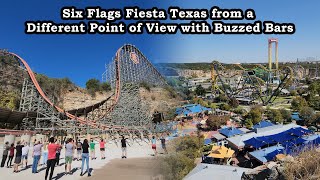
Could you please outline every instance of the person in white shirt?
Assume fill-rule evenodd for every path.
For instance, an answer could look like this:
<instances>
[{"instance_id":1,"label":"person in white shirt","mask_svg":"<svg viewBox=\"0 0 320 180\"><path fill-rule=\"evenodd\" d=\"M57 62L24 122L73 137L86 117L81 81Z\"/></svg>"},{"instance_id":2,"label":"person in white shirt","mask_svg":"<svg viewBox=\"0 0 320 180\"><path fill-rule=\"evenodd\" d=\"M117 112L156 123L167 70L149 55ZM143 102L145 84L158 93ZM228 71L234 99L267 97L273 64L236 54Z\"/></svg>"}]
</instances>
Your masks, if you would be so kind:
<instances>
[{"instance_id":1,"label":"person in white shirt","mask_svg":"<svg viewBox=\"0 0 320 180\"><path fill-rule=\"evenodd\" d=\"M22 149L22 169L25 163L25 169L27 169L28 160L28 156L29 150L30 148L28 143L26 143L28 142L24 143L24 147Z\"/></svg>"}]
</instances>

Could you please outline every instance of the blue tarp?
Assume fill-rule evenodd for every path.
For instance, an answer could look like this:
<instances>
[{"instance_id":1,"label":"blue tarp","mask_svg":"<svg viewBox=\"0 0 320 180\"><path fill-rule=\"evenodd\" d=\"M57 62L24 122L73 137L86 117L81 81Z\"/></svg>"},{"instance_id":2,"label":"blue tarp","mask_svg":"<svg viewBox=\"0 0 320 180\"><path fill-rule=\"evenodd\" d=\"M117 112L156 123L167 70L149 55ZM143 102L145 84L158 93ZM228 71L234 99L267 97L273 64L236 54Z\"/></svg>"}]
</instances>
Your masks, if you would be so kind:
<instances>
[{"instance_id":1,"label":"blue tarp","mask_svg":"<svg viewBox=\"0 0 320 180\"><path fill-rule=\"evenodd\" d=\"M299 137L303 136L303 135L312 133L313 132L307 129L305 129L301 127L296 127L298 128L292 128L286 131L286 132L291 133Z\"/></svg>"},{"instance_id":2,"label":"blue tarp","mask_svg":"<svg viewBox=\"0 0 320 180\"><path fill-rule=\"evenodd\" d=\"M267 143L264 142L257 139L257 138L254 137L249 139L245 141L244 140L244 144L248 146L252 146L257 149L258 148L259 148L267 144Z\"/></svg>"},{"instance_id":3,"label":"blue tarp","mask_svg":"<svg viewBox=\"0 0 320 180\"><path fill-rule=\"evenodd\" d=\"M284 152L283 149L278 149L276 150L275 150L267 154L265 157L268 161L270 161L274 159L276 155L281 154Z\"/></svg>"},{"instance_id":4,"label":"blue tarp","mask_svg":"<svg viewBox=\"0 0 320 180\"><path fill-rule=\"evenodd\" d=\"M257 137L257 139L266 143L267 144L271 144L275 142L273 140L268 138L264 136L260 136L262 137Z\"/></svg>"},{"instance_id":5,"label":"blue tarp","mask_svg":"<svg viewBox=\"0 0 320 180\"><path fill-rule=\"evenodd\" d=\"M212 140L210 139L204 139L204 144L207 145L212 143Z\"/></svg>"},{"instance_id":6,"label":"blue tarp","mask_svg":"<svg viewBox=\"0 0 320 180\"><path fill-rule=\"evenodd\" d=\"M210 111L213 109L207 108L198 104L189 104L182 107L178 108L176 108L176 114L181 115L187 116L189 114L194 114L206 111L206 110Z\"/></svg>"},{"instance_id":7,"label":"blue tarp","mask_svg":"<svg viewBox=\"0 0 320 180\"><path fill-rule=\"evenodd\" d=\"M267 138L280 143L283 142L290 140L294 138L295 138L295 137L291 135L286 131L276 134L268 136L264 136Z\"/></svg>"},{"instance_id":8,"label":"blue tarp","mask_svg":"<svg viewBox=\"0 0 320 180\"><path fill-rule=\"evenodd\" d=\"M268 121L264 120L258 123L253 126L253 129L262 128L267 127L275 125L274 124Z\"/></svg>"},{"instance_id":9,"label":"blue tarp","mask_svg":"<svg viewBox=\"0 0 320 180\"><path fill-rule=\"evenodd\" d=\"M301 121L302 119L300 117L298 112L294 112L293 114L292 112L291 119L297 121Z\"/></svg>"},{"instance_id":10,"label":"blue tarp","mask_svg":"<svg viewBox=\"0 0 320 180\"><path fill-rule=\"evenodd\" d=\"M243 134L245 133L240 130L236 128L230 127L232 128L224 128L219 130L219 133L225 135L227 137L231 137L235 135L242 134Z\"/></svg>"}]
</instances>

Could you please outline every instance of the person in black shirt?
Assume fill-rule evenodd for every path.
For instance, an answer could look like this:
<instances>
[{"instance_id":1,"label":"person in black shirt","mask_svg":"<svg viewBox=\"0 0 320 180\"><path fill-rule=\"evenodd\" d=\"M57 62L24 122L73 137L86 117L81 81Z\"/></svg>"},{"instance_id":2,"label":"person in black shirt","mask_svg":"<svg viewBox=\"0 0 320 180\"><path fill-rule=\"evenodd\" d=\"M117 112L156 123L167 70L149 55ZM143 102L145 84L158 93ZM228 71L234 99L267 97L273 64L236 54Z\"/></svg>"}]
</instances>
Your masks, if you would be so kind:
<instances>
[{"instance_id":1,"label":"person in black shirt","mask_svg":"<svg viewBox=\"0 0 320 180\"><path fill-rule=\"evenodd\" d=\"M123 135L122 137L121 142L122 156L122 158L127 158L127 152L126 139Z\"/></svg>"},{"instance_id":2,"label":"person in black shirt","mask_svg":"<svg viewBox=\"0 0 320 180\"><path fill-rule=\"evenodd\" d=\"M166 140L164 136L163 135L160 139L162 148L167 155L168 153L166 147Z\"/></svg>"},{"instance_id":3,"label":"person in black shirt","mask_svg":"<svg viewBox=\"0 0 320 180\"><path fill-rule=\"evenodd\" d=\"M16 148L15 146L16 152L16 156L14 162L14 171L13 171L14 173L18 172L18 166L21 162L22 153L22 149L24 146L20 144L20 141L18 141L17 144Z\"/></svg>"},{"instance_id":4,"label":"person in black shirt","mask_svg":"<svg viewBox=\"0 0 320 180\"><path fill-rule=\"evenodd\" d=\"M92 175L91 174L89 170L89 146L88 141L89 140L85 139L82 144L82 159L81 172L80 176L83 176L83 171L85 160L86 162L87 170L86 170L88 173L88 177Z\"/></svg>"}]
</instances>

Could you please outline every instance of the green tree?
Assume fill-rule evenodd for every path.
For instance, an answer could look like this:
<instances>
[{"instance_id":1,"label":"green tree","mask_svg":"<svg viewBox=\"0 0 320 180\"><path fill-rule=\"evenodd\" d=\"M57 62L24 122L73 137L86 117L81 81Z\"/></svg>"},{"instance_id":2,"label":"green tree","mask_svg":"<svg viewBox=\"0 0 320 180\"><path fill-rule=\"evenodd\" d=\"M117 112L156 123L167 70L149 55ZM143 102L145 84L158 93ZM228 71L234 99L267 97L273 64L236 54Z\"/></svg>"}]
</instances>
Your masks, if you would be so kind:
<instances>
[{"instance_id":1,"label":"green tree","mask_svg":"<svg viewBox=\"0 0 320 180\"><path fill-rule=\"evenodd\" d=\"M89 90L91 89L95 91L99 91L100 89L100 81L98 79L92 78L94 79L89 79L86 83L86 89Z\"/></svg>"},{"instance_id":2,"label":"green tree","mask_svg":"<svg viewBox=\"0 0 320 180\"><path fill-rule=\"evenodd\" d=\"M216 130L220 128L221 126L226 125L227 121L231 118L228 116L224 116L210 115L206 121L206 124L209 130Z\"/></svg>"},{"instance_id":3,"label":"green tree","mask_svg":"<svg viewBox=\"0 0 320 180\"><path fill-rule=\"evenodd\" d=\"M262 119L262 115L264 111L262 107L260 106L253 106L246 116L247 119L251 119L253 124L255 124L259 123Z\"/></svg>"},{"instance_id":4,"label":"green tree","mask_svg":"<svg viewBox=\"0 0 320 180\"><path fill-rule=\"evenodd\" d=\"M231 98L229 101L229 105L233 108L237 108L239 105L239 101L235 98Z\"/></svg>"},{"instance_id":5,"label":"green tree","mask_svg":"<svg viewBox=\"0 0 320 180\"><path fill-rule=\"evenodd\" d=\"M291 120L291 112L290 111L283 108L282 109L281 107L280 112L282 116L284 121L289 122L291 122L292 118Z\"/></svg>"},{"instance_id":6,"label":"green tree","mask_svg":"<svg viewBox=\"0 0 320 180\"><path fill-rule=\"evenodd\" d=\"M268 111L267 115L270 120L274 122L279 122L279 123L283 122L283 118L281 113L280 110L276 109L270 109L272 110Z\"/></svg>"},{"instance_id":7,"label":"green tree","mask_svg":"<svg viewBox=\"0 0 320 180\"><path fill-rule=\"evenodd\" d=\"M297 91L295 90L291 90L290 93L291 96L296 96L297 95Z\"/></svg>"},{"instance_id":8,"label":"green tree","mask_svg":"<svg viewBox=\"0 0 320 180\"><path fill-rule=\"evenodd\" d=\"M313 122L315 117L315 113L314 109L310 107L304 106L303 108L302 106L299 112L300 117L307 123L311 123Z\"/></svg>"},{"instance_id":9,"label":"green tree","mask_svg":"<svg viewBox=\"0 0 320 180\"><path fill-rule=\"evenodd\" d=\"M308 105L308 104L306 100L302 97L298 96L299 97L296 97L292 100L291 105L292 109L296 111L298 111L303 107L309 106Z\"/></svg>"},{"instance_id":10,"label":"green tree","mask_svg":"<svg viewBox=\"0 0 320 180\"><path fill-rule=\"evenodd\" d=\"M246 128L251 129L253 127L253 123L251 119L247 119L246 118L245 123Z\"/></svg>"},{"instance_id":11,"label":"green tree","mask_svg":"<svg viewBox=\"0 0 320 180\"><path fill-rule=\"evenodd\" d=\"M219 105L219 109L229 111L231 110L231 106L229 104L223 103Z\"/></svg>"},{"instance_id":12,"label":"green tree","mask_svg":"<svg viewBox=\"0 0 320 180\"><path fill-rule=\"evenodd\" d=\"M105 83L101 83L100 88L102 91L110 91L111 89L111 85L107 82L103 82Z\"/></svg>"},{"instance_id":13,"label":"green tree","mask_svg":"<svg viewBox=\"0 0 320 180\"><path fill-rule=\"evenodd\" d=\"M204 96L206 92L206 90L200 85L197 86L195 91L198 96Z\"/></svg>"}]
</instances>

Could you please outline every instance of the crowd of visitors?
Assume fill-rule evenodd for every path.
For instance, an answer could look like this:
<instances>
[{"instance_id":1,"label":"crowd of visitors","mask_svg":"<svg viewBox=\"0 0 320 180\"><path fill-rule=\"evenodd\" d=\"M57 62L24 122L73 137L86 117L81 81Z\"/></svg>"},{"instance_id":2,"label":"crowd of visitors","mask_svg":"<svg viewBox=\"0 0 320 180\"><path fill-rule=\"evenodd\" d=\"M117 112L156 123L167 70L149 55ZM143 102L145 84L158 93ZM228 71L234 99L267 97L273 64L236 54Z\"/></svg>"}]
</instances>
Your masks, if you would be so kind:
<instances>
[{"instance_id":1,"label":"crowd of visitors","mask_svg":"<svg viewBox=\"0 0 320 180\"><path fill-rule=\"evenodd\" d=\"M35 174L39 172L38 167L40 165L45 166L45 179L52 179L54 172L55 166L60 166L60 161L61 151L64 147L65 151L65 175L72 175L72 161L74 160L81 161L81 171L80 176L83 176L86 172L90 177L91 175L89 163L89 159L94 160L97 158L95 154L95 147L98 143L100 150L100 154L102 161L106 158L105 154L106 146L104 139L100 139L97 141L85 139L81 143L80 139L75 140L71 138L60 141L53 137L50 137L49 140L35 140L31 149L28 142L18 141L15 146L14 142L9 146L9 142L5 142L3 149L3 154L0 167L4 167L6 165L7 168L11 168L13 159L14 158L13 173L19 173L19 165L21 168L28 169L28 159L29 151L33 152L32 153L32 173ZM121 144L122 158L127 158L127 145L131 145L127 141L128 139L122 136L121 140ZM157 140L154 135L151 140L152 147L155 157L157 154L157 150L156 146ZM161 135L160 142L161 140L161 145L165 153L167 153L166 146L165 138ZM40 159L42 159L42 164L40 164ZM15 152L15 159L14 157Z\"/></svg>"}]
</instances>

